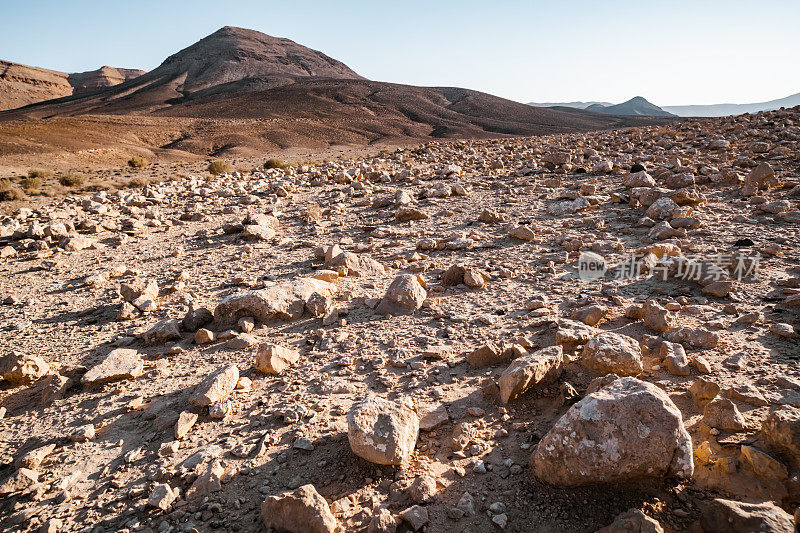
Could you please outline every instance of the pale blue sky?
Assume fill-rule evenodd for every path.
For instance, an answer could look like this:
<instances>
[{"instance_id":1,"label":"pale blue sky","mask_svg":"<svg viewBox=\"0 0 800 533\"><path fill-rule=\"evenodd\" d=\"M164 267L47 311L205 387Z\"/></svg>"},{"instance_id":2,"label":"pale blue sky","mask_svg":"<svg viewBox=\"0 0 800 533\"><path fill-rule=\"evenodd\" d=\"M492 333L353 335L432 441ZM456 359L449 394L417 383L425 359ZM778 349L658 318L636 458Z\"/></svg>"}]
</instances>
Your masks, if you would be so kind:
<instances>
[{"instance_id":1,"label":"pale blue sky","mask_svg":"<svg viewBox=\"0 0 800 533\"><path fill-rule=\"evenodd\" d=\"M800 0L724 1L494 1L305 1L197 1L0 0L0 59L71 72L89 70L105 65L151 70L171 54L225 25L246 27L293 40L339 59L370 79L412 84L468 87L520 101L606 100L617 103L639 94L660 105L764 101L800 92Z\"/></svg>"}]
</instances>

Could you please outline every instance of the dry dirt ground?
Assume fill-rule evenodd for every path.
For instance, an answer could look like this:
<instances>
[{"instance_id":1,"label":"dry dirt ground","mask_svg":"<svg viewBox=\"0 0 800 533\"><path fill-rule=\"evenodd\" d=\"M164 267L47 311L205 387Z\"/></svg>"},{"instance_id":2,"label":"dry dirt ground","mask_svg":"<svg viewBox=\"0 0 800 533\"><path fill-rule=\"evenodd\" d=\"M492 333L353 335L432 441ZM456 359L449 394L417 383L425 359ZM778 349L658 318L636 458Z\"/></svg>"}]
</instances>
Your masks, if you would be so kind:
<instances>
[{"instance_id":1,"label":"dry dirt ground","mask_svg":"<svg viewBox=\"0 0 800 533\"><path fill-rule=\"evenodd\" d=\"M33 211L21 210L3 219L0 272L0 344L5 361L39 357L21 372L5 374L0 390L0 492L0 528L7 531L263 531L258 511L264 498L311 483L327 501L343 531L364 531L382 508L394 516L417 504L409 486L423 474L436 479L438 494L421 505L427 515L424 531L596 531L629 509L640 509L668 531L696 530L713 498L776 504L792 515L800 499L796 454L770 448L759 428L770 412L800 406L798 323L800 203L800 109L733 118L680 122L667 126L519 139L441 142L373 157L212 178L201 172L141 189L40 200ZM533 475L527 462L538 443L575 401L566 382L582 396L597 374L582 364L582 347L562 341L576 320L591 324L590 336L610 331L630 336L642 346L643 367L637 378L658 385L679 409L694 446L694 475L687 480L666 476L570 488L552 486ZM255 327L206 325L216 339L200 345L186 329L161 339L144 334L163 319L182 319L191 308L215 308L227 295L317 275L332 279L318 248L335 245L386 268L341 268L325 316L255 322ZM356 456L349 446L346 415L354 403L371 394L395 400L410 398L421 416L436 408L446 416L420 431L415 449L400 466L380 466ZM577 274L578 256L587 250L601 254L611 267L632 254L700 256L704 262L725 253L760 258L758 275L712 288L681 277L616 279L614 267L601 280L583 281ZM528 353L562 342L568 359L558 380L501 404L495 383L510 360L476 368L464 356L490 341ZM230 411L222 419L188 403L196 386L219 367L231 364L245 377L227 398ZM418 274L425 284L425 302L407 314L377 314L375 307L397 274ZM143 371L98 387L82 385L82 376L117 347L133 349L143 358ZM716 428L690 388L701 377L716 382L745 420L737 429ZM277 376L253 368L259 343L274 343L300 351L300 359ZM650 299L667 308L673 331L685 326L681 339L648 327L639 314ZM686 376L670 373L657 347L666 338L684 345L691 365ZM155 280L160 290L148 301L126 303L119 289L143 280ZM243 219L259 214L273 214L279 223L275 232L243 230ZM178 498L163 510L148 504L156 484L179 488ZM656 182L634 188L624 184L634 163L642 163ZM24 455L52 444L52 450L28 465L38 479L19 479ZM450 286L441 275L457 264L478 275ZM185 436L175 439L175 424L183 412L200 416ZM219 486L198 484L213 463L224 470ZM648 209L660 197L677 199L665 212ZM743 445L766 456L760 464L743 458ZM764 162L774 175L758 181L751 173ZM463 502L467 492L474 501L474 515ZM412 529L408 521L399 521L398 532Z\"/></svg>"}]
</instances>

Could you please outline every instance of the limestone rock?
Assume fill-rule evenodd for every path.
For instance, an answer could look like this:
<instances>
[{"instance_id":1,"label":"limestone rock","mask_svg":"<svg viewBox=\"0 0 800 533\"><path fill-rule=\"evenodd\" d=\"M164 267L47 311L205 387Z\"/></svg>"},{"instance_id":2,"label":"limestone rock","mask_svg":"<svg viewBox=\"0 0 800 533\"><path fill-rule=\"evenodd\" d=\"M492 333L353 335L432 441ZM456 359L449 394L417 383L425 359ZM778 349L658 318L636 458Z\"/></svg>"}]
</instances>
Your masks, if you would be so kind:
<instances>
[{"instance_id":1,"label":"limestone rock","mask_svg":"<svg viewBox=\"0 0 800 533\"><path fill-rule=\"evenodd\" d=\"M214 313L216 322L222 326L236 324L239 319L245 316L250 316L264 323L274 320L294 320L300 318L307 309L307 305L316 294L325 301L330 300L336 291L336 286L331 283L312 278L300 278L293 281L276 285L265 289L235 293L223 299L216 308Z\"/></svg>"},{"instance_id":2,"label":"limestone rock","mask_svg":"<svg viewBox=\"0 0 800 533\"><path fill-rule=\"evenodd\" d=\"M675 316L662 306L653 300L648 300L642 308L642 318L646 326L658 332L663 332L677 325Z\"/></svg>"},{"instance_id":3,"label":"limestone rock","mask_svg":"<svg viewBox=\"0 0 800 533\"><path fill-rule=\"evenodd\" d=\"M112 351L98 364L85 373L80 381L86 386L95 386L110 382L128 379L134 379L142 375L144 370L144 364L140 354L136 349L119 348Z\"/></svg>"},{"instance_id":4,"label":"limestone rock","mask_svg":"<svg viewBox=\"0 0 800 533\"><path fill-rule=\"evenodd\" d=\"M344 530L333 515L327 502L316 490L312 484L307 484L296 489L268 497L261 505L261 519L265 527L292 533L339 533Z\"/></svg>"},{"instance_id":5,"label":"limestone rock","mask_svg":"<svg viewBox=\"0 0 800 533\"><path fill-rule=\"evenodd\" d=\"M507 362L510 355L501 344L489 342L466 354L466 361L472 366L477 368L494 365Z\"/></svg>"},{"instance_id":6,"label":"limestone rock","mask_svg":"<svg viewBox=\"0 0 800 533\"><path fill-rule=\"evenodd\" d=\"M154 345L163 344L170 341L181 339L180 326L178 320L169 318L160 321L143 334L143 341L148 345Z\"/></svg>"},{"instance_id":7,"label":"limestone rock","mask_svg":"<svg viewBox=\"0 0 800 533\"><path fill-rule=\"evenodd\" d=\"M385 295L376 309L377 314L400 314L411 313L420 309L427 295L424 285L419 277L411 274L401 274L394 279L388 288Z\"/></svg>"},{"instance_id":8,"label":"limestone rock","mask_svg":"<svg viewBox=\"0 0 800 533\"><path fill-rule=\"evenodd\" d=\"M714 428L725 430L737 431L746 428L746 421L741 413L732 401L726 398L715 398L705 406L703 419L705 423Z\"/></svg>"},{"instance_id":9,"label":"limestone rock","mask_svg":"<svg viewBox=\"0 0 800 533\"><path fill-rule=\"evenodd\" d=\"M779 507L770 502L754 504L716 498L705 506L701 515L700 524L705 533L747 533L758 532L781 533L793 533L795 530L792 516Z\"/></svg>"},{"instance_id":10,"label":"limestone rock","mask_svg":"<svg viewBox=\"0 0 800 533\"><path fill-rule=\"evenodd\" d=\"M599 529L596 533L664 533L663 529L658 521L646 515L640 509L631 509L616 517L613 523L608 526Z\"/></svg>"},{"instance_id":11,"label":"limestone rock","mask_svg":"<svg viewBox=\"0 0 800 533\"><path fill-rule=\"evenodd\" d=\"M214 372L205 378L196 388L188 400L190 404L197 407L206 407L217 403L225 399L234 390L239 378L239 371L237 365L227 365L219 368Z\"/></svg>"},{"instance_id":12,"label":"limestone rock","mask_svg":"<svg viewBox=\"0 0 800 533\"><path fill-rule=\"evenodd\" d=\"M260 345L257 352L255 365L256 369L265 374L279 374L299 360L300 356L299 351L278 345L269 343L265 343Z\"/></svg>"},{"instance_id":13,"label":"limestone rock","mask_svg":"<svg viewBox=\"0 0 800 533\"><path fill-rule=\"evenodd\" d=\"M148 505L165 511L165 510L169 509L177 497L177 495L167 483L160 483L154 488L148 500Z\"/></svg>"},{"instance_id":14,"label":"limestone rock","mask_svg":"<svg viewBox=\"0 0 800 533\"><path fill-rule=\"evenodd\" d=\"M684 348L681 344L664 341L661 345L659 355L664 361L669 372L674 375L681 376L685 376L690 374L689 361Z\"/></svg>"},{"instance_id":15,"label":"limestone rock","mask_svg":"<svg viewBox=\"0 0 800 533\"><path fill-rule=\"evenodd\" d=\"M556 344L568 347L573 347L586 344L597 334L598 330L581 322L570 320L560 320L558 323L558 328L556 332Z\"/></svg>"},{"instance_id":16,"label":"limestone rock","mask_svg":"<svg viewBox=\"0 0 800 533\"><path fill-rule=\"evenodd\" d=\"M384 275L386 271L384 266L372 258L360 256L351 252L342 252L325 263L326 268L339 272L342 269L346 269L346 276L363 277L380 277Z\"/></svg>"},{"instance_id":17,"label":"limestone rock","mask_svg":"<svg viewBox=\"0 0 800 533\"><path fill-rule=\"evenodd\" d=\"M533 388L545 387L555 382L561 374L563 367L563 351L561 346L552 346L528 355L524 355L514 360L501 376L498 381L501 400L504 404Z\"/></svg>"},{"instance_id":18,"label":"limestone rock","mask_svg":"<svg viewBox=\"0 0 800 533\"><path fill-rule=\"evenodd\" d=\"M667 395L655 385L630 377L624 377L589 395L571 407L537 445L530 462L535 474L540 480L558 486L570 487L598 483L615 483L650 477L676 476L689 479L694 470L691 439L683 424L681 413Z\"/></svg>"},{"instance_id":19,"label":"limestone rock","mask_svg":"<svg viewBox=\"0 0 800 533\"><path fill-rule=\"evenodd\" d=\"M356 455L374 463L388 465L400 465L415 449L419 428L419 418L408 402L400 401L395 402L377 397L369 397L353 405L347 416L348 428L348 437L351 448Z\"/></svg>"},{"instance_id":20,"label":"limestone rock","mask_svg":"<svg viewBox=\"0 0 800 533\"><path fill-rule=\"evenodd\" d=\"M608 332L604 332L591 339L584 347L581 357L581 363L590 370L596 373L603 374L614 373L620 376L634 376L639 374L644 370L640 345L635 339L624 335Z\"/></svg>"},{"instance_id":21,"label":"limestone rock","mask_svg":"<svg viewBox=\"0 0 800 533\"><path fill-rule=\"evenodd\" d=\"M15 351L5 356L0 363L0 376L7 381L15 385L32 384L50 372L50 364L42 358L38 356Z\"/></svg>"}]
</instances>

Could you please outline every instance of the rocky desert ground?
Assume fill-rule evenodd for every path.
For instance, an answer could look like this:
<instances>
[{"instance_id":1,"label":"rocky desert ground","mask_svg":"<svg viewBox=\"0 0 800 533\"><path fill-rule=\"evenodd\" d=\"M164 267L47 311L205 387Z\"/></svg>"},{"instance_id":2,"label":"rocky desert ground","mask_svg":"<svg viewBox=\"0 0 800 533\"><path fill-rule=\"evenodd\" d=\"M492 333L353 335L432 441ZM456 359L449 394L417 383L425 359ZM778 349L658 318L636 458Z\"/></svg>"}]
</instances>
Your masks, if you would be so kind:
<instances>
[{"instance_id":1,"label":"rocky desert ground","mask_svg":"<svg viewBox=\"0 0 800 533\"><path fill-rule=\"evenodd\" d=\"M46 199L3 217L0 226L2 349L0 401L0 527L5 531L291 531L296 532L793 531L800 492L800 343L798 332L800 305L800 108L756 114L587 133L466 141L439 141L369 157L213 175L203 171L140 188Z\"/></svg>"}]
</instances>

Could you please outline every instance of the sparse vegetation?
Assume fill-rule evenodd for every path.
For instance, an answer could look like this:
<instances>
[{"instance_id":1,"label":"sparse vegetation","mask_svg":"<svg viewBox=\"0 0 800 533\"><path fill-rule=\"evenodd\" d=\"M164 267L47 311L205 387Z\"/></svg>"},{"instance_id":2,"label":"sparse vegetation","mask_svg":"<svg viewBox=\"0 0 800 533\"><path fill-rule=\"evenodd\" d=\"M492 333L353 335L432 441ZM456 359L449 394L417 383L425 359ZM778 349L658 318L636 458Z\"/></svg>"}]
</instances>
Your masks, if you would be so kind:
<instances>
[{"instance_id":1,"label":"sparse vegetation","mask_svg":"<svg viewBox=\"0 0 800 533\"><path fill-rule=\"evenodd\" d=\"M145 176L136 176L130 180L127 184L127 188L142 188L147 186L153 181L152 178Z\"/></svg>"},{"instance_id":2,"label":"sparse vegetation","mask_svg":"<svg viewBox=\"0 0 800 533\"><path fill-rule=\"evenodd\" d=\"M82 185L85 181L85 175L75 172L69 172L59 178L59 182L62 186L69 187L77 187Z\"/></svg>"},{"instance_id":3,"label":"sparse vegetation","mask_svg":"<svg viewBox=\"0 0 800 533\"><path fill-rule=\"evenodd\" d=\"M52 177L54 175L53 171L41 169L29 169L27 178L40 179L44 179Z\"/></svg>"},{"instance_id":4,"label":"sparse vegetation","mask_svg":"<svg viewBox=\"0 0 800 533\"><path fill-rule=\"evenodd\" d=\"M132 156L128 161L128 165L132 168L143 168L149 164L148 160L140 156Z\"/></svg>"},{"instance_id":5,"label":"sparse vegetation","mask_svg":"<svg viewBox=\"0 0 800 533\"><path fill-rule=\"evenodd\" d=\"M233 171L233 167L228 161L220 160L214 160L209 163L207 170L213 175L217 175Z\"/></svg>"},{"instance_id":6,"label":"sparse vegetation","mask_svg":"<svg viewBox=\"0 0 800 533\"><path fill-rule=\"evenodd\" d=\"M25 191L29 193L34 191L38 191L41 187L43 183L42 178L36 175L31 175L32 173L30 171L28 176L20 180L20 184Z\"/></svg>"},{"instance_id":7,"label":"sparse vegetation","mask_svg":"<svg viewBox=\"0 0 800 533\"><path fill-rule=\"evenodd\" d=\"M266 161L263 165L264 169L274 169L279 168L277 169L284 168L290 165L282 160L275 158L271 158Z\"/></svg>"},{"instance_id":8,"label":"sparse vegetation","mask_svg":"<svg viewBox=\"0 0 800 533\"><path fill-rule=\"evenodd\" d=\"M15 186L9 179L0 179L0 201L8 201L19 200L25 198L25 193L20 188Z\"/></svg>"}]
</instances>

